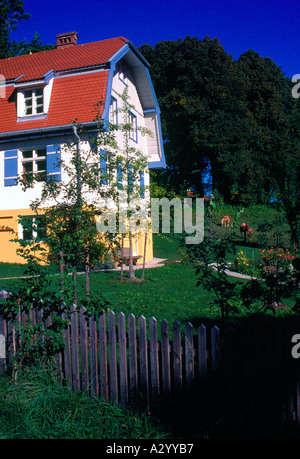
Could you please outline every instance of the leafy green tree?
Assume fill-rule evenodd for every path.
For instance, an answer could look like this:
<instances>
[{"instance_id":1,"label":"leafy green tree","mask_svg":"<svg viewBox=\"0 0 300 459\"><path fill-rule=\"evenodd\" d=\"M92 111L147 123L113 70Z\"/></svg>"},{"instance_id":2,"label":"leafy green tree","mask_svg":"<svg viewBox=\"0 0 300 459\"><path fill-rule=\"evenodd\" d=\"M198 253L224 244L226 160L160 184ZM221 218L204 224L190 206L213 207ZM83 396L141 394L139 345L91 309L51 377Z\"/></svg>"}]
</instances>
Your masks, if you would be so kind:
<instances>
[{"instance_id":1,"label":"leafy green tree","mask_svg":"<svg viewBox=\"0 0 300 459\"><path fill-rule=\"evenodd\" d=\"M253 51L248 51L241 56L238 63L239 71L242 79L246 82L244 94L248 117L250 121L251 129L248 139L248 150L251 154L252 166L249 172L253 175L256 193L262 192L269 199L271 194L275 191L277 198L283 205L290 228L291 238L296 247L299 243L299 200L300 192L299 188L300 178L300 133L299 129L300 115L300 109L298 101L291 96L291 83L270 58L262 58Z\"/></svg>"},{"instance_id":2,"label":"leafy green tree","mask_svg":"<svg viewBox=\"0 0 300 459\"><path fill-rule=\"evenodd\" d=\"M253 50L243 53L236 62L227 54L217 39L191 37L187 37L183 40L158 42L156 46L142 45L140 49L151 65L150 71L162 113L162 124L168 168L165 172L154 173L152 178L169 190L174 189L178 192L189 187L201 194L203 193L203 178L208 165L211 170L213 191L218 192L227 203L246 205L250 203L269 203L274 196L283 206L290 226L291 238L296 247L299 243L299 121L300 107L297 99L292 98L291 84L276 64L269 57L263 58Z\"/></svg>"},{"instance_id":3,"label":"leafy green tree","mask_svg":"<svg viewBox=\"0 0 300 459\"><path fill-rule=\"evenodd\" d=\"M188 36L184 40L160 42L153 48L149 45L142 45L141 50L151 65L151 75L162 113L163 136L167 139L165 146L168 168L166 176L172 186L178 191L183 183L188 187L192 187L202 194L203 176L209 164L212 170L214 187L222 189L222 193L228 196L234 178L231 172L224 171L224 157L230 151L232 163L238 158L242 158L239 154L245 146L243 138L239 133L247 130L244 107L241 99L243 89L236 73L231 56L225 52L218 39L211 39L207 37L200 41L196 36L192 38Z\"/></svg>"}]
</instances>

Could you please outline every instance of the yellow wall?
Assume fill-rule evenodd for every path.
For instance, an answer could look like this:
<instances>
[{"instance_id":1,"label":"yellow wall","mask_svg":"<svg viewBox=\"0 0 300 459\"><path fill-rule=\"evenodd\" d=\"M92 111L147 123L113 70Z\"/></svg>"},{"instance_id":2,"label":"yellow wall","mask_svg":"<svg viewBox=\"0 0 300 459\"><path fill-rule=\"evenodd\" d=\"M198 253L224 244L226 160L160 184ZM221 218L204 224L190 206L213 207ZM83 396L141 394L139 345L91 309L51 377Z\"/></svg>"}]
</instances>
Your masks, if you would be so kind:
<instances>
[{"instance_id":1,"label":"yellow wall","mask_svg":"<svg viewBox=\"0 0 300 459\"><path fill-rule=\"evenodd\" d=\"M18 217L21 216L34 215L35 213L30 209L18 209L16 210L0 210L0 262L13 263L18 263L23 264L27 262L15 252L21 246L15 242L10 241L18 236ZM14 230L12 231L8 231L8 228Z\"/></svg>"},{"instance_id":2,"label":"yellow wall","mask_svg":"<svg viewBox=\"0 0 300 459\"><path fill-rule=\"evenodd\" d=\"M15 210L10 210L0 211L0 262L25 264L27 262L16 252L20 245L15 242L11 242L11 240L18 236L18 220L19 216L23 216L36 215L31 209L17 209ZM133 237L133 252L137 252L137 255L144 255L144 234L141 234L138 238L138 243L136 246L136 241ZM147 236L146 261L152 260L153 256L153 250L152 235L150 231ZM142 265L143 259L141 259L137 262ZM124 244L128 246L128 242L126 240ZM8 231L8 229L12 229L13 231Z\"/></svg>"}]
</instances>

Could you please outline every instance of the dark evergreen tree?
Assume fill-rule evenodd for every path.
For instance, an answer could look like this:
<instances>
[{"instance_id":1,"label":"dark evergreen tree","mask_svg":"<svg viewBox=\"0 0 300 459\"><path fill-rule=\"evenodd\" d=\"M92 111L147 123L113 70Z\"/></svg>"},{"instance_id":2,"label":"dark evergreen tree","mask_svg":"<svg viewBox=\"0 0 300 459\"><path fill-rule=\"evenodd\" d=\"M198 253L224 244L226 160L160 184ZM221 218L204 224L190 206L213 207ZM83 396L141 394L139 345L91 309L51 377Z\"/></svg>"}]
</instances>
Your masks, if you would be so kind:
<instances>
[{"instance_id":1,"label":"dark evergreen tree","mask_svg":"<svg viewBox=\"0 0 300 459\"><path fill-rule=\"evenodd\" d=\"M16 30L19 24L28 20L32 16L24 11L24 2L20 0L0 0L0 59L11 57L22 54L26 54L54 48L54 45L43 45L37 32L36 32L34 37L29 43L23 40L19 43L13 40L10 40L10 35L12 31Z\"/></svg>"}]
</instances>

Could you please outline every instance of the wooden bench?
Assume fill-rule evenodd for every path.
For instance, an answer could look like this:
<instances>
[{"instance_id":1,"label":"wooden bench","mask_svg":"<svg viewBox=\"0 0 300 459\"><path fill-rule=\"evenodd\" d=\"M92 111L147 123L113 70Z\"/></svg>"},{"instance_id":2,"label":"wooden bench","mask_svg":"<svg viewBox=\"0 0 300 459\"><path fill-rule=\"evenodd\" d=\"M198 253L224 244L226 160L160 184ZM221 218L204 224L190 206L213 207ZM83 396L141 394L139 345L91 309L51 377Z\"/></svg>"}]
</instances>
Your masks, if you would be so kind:
<instances>
[{"instance_id":1,"label":"wooden bench","mask_svg":"<svg viewBox=\"0 0 300 459\"><path fill-rule=\"evenodd\" d=\"M123 248L119 254L118 255L119 259L125 263L126 265L129 264L130 254L129 256L130 249L128 248ZM141 258L144 258L140 255L133 255L132 257L133 261L133 265L136 265L138 260Z\"/></svg>"}]
</instances>

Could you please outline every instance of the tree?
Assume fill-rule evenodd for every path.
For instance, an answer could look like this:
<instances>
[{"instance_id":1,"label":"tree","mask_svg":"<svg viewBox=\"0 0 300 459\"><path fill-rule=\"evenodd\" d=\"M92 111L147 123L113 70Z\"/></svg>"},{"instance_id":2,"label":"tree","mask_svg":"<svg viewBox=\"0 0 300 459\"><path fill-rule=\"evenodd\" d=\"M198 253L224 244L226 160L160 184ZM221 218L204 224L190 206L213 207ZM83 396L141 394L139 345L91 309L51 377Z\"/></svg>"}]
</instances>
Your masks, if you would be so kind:
<instances>
[{"instance_id":1,"label":"tree","mask_svg":"<svg viewBox=\"0 0 300 459\"><path fill-rule=\"evenodd\" d=\"M142 45L141 50L151 65L151 75L162 113L162 121L163 133L166 140L165 147L168 167L166 177L172 187L179 191L183 183L186 187L190 187L202 194L203 175L209 165L211 169L215 188L221 188L224 194L229 195L232 184L232 175L224 171L224 160L220 155L230 150L234 160L239 157L239 153L244 146L240 132L247 129L244 122L244 109L241 99L242 88L235 71L231 56L226 53L216 38L212 40L206 36L202 41L196 37L187 37L183 40L159 42L153 49L150 45Z\"/></svg>"},{"instance_id":2,"label":"tree","mask_svg":"<svg viewBox=\"0 0 300 459\"><path fill-rule=\"evenodd\" d=\"M162 124L168 168L165 172L156 173L153 178L164 186L179 192L184 188L190 187L199 193L203 193L203 177L208 166L211 170L213 191L218 192L226 202L245 206L251 203L269 203L274 196L283 205L290 227L292 243L299 245L299 238L299 118L300 114L298 100L292 97L291 83L276 64L269 57L263 58L253 50L243 53L236 62L224 51L218 39L187 37L183 40L158 42L154 48L149 45L142 45L140 49L150 63L153 83L162 111Z\"/></svg>"},{"instance_id":3,"label":"tree","mask_svg":"<svg viewBox=\"0 0 300 459\"><path fill-rule=\"evenodd\" d=\"M0 59L22 54L26 54L30 52L35 52L54 48L54 45L43 45L37 32L36 32L34 37L29 43L23 40L19 44L15 41L10 41L10 34L17 29L19 23L23 23L30 19L31 15L25 12L24 6L24 2L20 0L0 0Z\"/></svg>"},{"instance_id":4,"label":"tree","mask_svg":"<svg viewBox=\"0 0 300 459\"><path fill-rule=\"evenodd\" d=\"M95 264L105 257L113 257L120 244L117 225L106 227L109 212L113 212L115 220L119 221L119 229L128 235L130 247L130 278L134 279L132 249L132 236L136 226L134 220L137 209L131 204L141 207L145 200L134 201L146 191L139 188L140 173L147 168L147 159L142 152L131 146L130 134L134 128L128 116L133 107L129 102L126 89L122 97L123 105L118 110L120 122L116 125L110 123L107 130L103 121L96 116L98 120L97 135L86 132L75 121L73 126L75 141L69 142L61 153L60 165L62 177L61 181L48 177L43 184L41 195L34 200L30 206L36 214L43 214L44 230L35 232L37 236L28 241L19 241L22 246L19 253L29 259L32 253L36 254L36 260L40 262L45 256L45 244L48 248L47 261L59 262L62 253L66 256L66 260L75 272L84 262L88 250L90 263ZM27 173L20 178L25 190L33 185L39 178L38 174ZM122 143L121 145L115 135L118 130L122 133ZM139 131L144 135L149 132L140 126ZM121 210L125 206L125 212L116 209L116 202ZM148 215L145 209L138 215ZM119 180L122 173L122 184Z\"/></svg>"},{"instance_id":5,"label":"tree","mask_svg":"<svg viewBox=\"0 0 300 459\"><path fill-rule=\"evenodd\" d=\"M262 192L270 196L271 192L277 192L277 199L282 203L290 228L291 240L297 248L299 244L299 200L300 192L299 188L300 178L300 131L299 127L300 117L299 102L291 96L291 83L283 74L280 68L268 58L262 58L253 51L249 51L241 56L238 63L241 78L246 82L244 96L248 114L252 128L248 140L248 148L252 155L253 174L257 174L256 181L260 180Z\"/></svg>"}]
</instances>

